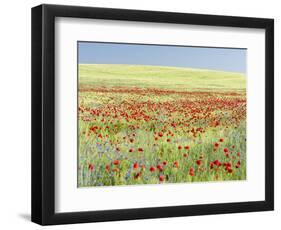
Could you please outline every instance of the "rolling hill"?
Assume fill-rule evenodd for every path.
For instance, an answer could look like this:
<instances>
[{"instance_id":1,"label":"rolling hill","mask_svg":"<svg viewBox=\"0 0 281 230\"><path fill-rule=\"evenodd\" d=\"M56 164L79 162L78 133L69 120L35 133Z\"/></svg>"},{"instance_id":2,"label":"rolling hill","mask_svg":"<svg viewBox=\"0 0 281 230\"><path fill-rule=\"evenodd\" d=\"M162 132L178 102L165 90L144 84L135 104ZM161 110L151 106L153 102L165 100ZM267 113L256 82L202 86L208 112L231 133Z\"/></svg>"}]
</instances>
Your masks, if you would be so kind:
<instances>
[{"instance_id":1,"label":"rolling hill","mask_svg":"<svg viewBox=\"0 0 281 230\"><path fill-rule=\"evenodd\" d=\"M175 67L157 66L136 65L116 64L79 64L79 84L99 86L116 87L116 86L129 87L146 87L161 88L183 90L198 90L202 89L207 90L246 90L246 78L244 74L238 73L199 69Z\"/></svg>"}]
</instances>

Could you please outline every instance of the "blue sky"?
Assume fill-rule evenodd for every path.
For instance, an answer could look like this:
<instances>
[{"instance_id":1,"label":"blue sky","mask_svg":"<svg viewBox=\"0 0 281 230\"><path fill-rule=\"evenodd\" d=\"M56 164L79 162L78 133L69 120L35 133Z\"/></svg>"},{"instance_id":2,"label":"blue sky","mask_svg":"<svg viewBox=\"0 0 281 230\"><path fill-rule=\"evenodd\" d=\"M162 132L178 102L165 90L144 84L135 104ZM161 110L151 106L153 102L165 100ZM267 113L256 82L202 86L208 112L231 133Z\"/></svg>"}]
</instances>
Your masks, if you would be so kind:
<instances>
[{"instance_id":1,"label":"blue sky","mask_svg":"<svg viewBox=\"0 0 281 230\"><path fill-rule=\"evenodd\" d=\"M123 64L146 65L174 66L179 67L184 67L219 70L225 71L246 73L246 49L214 48L193 47L183 46L169 46L147 45L132 44L112 43L82 42L78 42L79 56L79 63L90 64Z\"/></svg>"}]
</instances>

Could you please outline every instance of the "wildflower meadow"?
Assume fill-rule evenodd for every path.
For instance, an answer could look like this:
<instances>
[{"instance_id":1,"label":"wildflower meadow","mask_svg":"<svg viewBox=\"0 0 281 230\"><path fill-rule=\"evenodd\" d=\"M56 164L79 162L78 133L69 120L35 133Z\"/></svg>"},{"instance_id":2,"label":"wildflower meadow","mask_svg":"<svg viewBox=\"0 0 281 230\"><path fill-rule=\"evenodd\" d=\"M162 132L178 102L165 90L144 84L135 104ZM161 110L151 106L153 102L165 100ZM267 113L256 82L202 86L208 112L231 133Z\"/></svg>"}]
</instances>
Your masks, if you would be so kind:
<instances>
[{"instance_id":1,"label":"wildflower meadow","mask_svg":"<svg viewBox=\"0 0 281 230\"><path fill-rule=\"evenodd\" d=\"M106 64L78 64L79 89L78 94L78 187L148 184L200 182L238 180L246 180L246 82L244 74L217 71L172 67Z\"/></svg>"}]
</instances>

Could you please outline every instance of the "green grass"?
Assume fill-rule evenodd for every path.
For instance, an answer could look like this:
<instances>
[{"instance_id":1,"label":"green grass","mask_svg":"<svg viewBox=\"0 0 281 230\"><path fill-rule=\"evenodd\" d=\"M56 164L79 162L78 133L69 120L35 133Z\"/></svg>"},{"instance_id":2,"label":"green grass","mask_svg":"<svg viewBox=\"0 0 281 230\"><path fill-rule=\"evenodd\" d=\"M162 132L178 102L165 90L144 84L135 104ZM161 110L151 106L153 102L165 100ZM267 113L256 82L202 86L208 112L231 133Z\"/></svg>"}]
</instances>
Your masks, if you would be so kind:
<instances>
[{"instance_id":1,"label":"green grass","mask_svg":"<svg viewBox=\"0 0 281 230\"><path fill-rule=\"evenodd\" d=\"M133 65L107 64L79 64L79 83L82 84L98 86L117 87L153 87L169 89L189 90L200 89L210 89L215 90L219 89L224 90L244 90L246 87L246 79L244 75L239 73L226 72L218 71L197 69L174 67L155 66Z\"/></svg>"}]
</instances>

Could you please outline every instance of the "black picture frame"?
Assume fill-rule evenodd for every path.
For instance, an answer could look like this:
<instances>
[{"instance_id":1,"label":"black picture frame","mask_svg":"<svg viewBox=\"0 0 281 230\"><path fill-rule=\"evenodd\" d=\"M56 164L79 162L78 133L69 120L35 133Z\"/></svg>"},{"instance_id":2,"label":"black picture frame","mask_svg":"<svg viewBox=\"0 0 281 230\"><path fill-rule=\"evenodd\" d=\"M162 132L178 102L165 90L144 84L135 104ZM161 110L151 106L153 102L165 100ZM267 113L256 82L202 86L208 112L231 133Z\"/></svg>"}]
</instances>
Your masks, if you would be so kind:
<instances>
[{"instance_id":1,"label":"black picture frame","mask_svg":"<svg viewBox=\"0 0 281 230\"><path fill-rule=\"evenodd\" d=\"M135 10L54 5L40 5L32 8L32 221L42 225L64 224L121 220L186 216L259 211L274 210L274 19L239 17L164 12L143 11ZM265 136L265 201L195 205L114 210L62 213L55 213L55 86L55 29L55 17L63 17L117 20L162 23L185 24L219 26L265 29L265 88L266 96L265 115L266 119Z\"/></svg>"}]
</instances>

